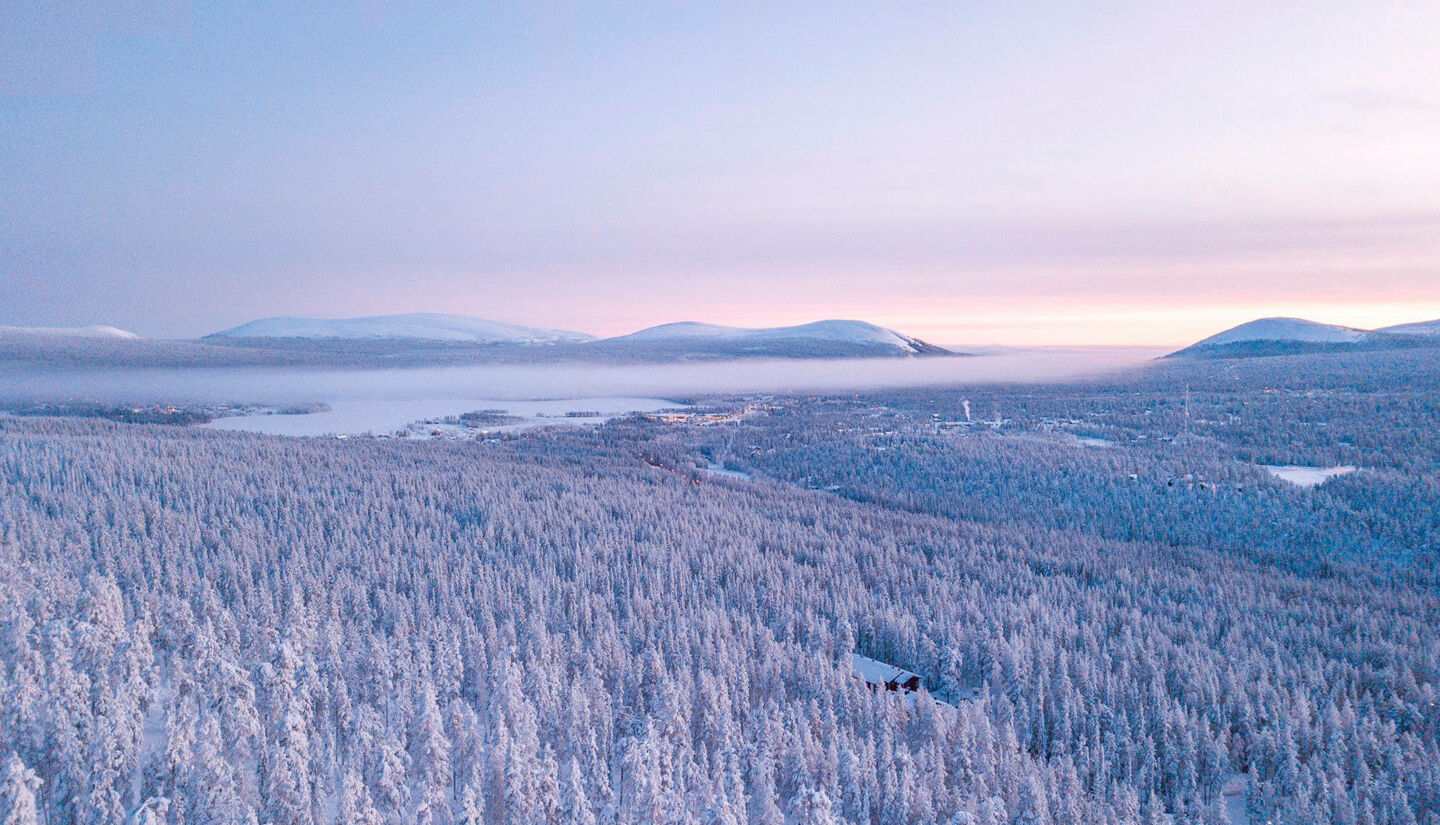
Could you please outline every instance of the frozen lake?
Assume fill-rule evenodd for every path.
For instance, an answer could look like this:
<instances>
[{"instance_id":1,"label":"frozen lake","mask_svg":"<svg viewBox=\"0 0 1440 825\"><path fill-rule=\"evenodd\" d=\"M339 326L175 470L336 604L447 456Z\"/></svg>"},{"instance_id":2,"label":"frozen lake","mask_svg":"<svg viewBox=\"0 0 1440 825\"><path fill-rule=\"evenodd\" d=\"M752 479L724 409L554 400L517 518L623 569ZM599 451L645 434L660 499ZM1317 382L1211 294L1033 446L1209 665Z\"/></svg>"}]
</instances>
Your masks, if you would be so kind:
<instances>
[{"instance_id":1,"label":"frozen lake","mask_svg":"<svg viewBox=\"0 0 1440 825\"><path fill-rule=\"evenodd\" d=\"M329 402L330 410L306 414L256 414L216 419L206 426L218 429L254 432L274 435L301 436L383 434L395 433L419 422L445 418L479 410L494 410L523 419L519 422L484 427L487 432L513 431L541 426L598 424L629 412L649 412L678 406L675 401L658 398L621 397L533 400L439 397L397 398L374 397L337 399ZM410 428L417 437L427 436L432 428L418 425Z\"/></svg>"},{"instance_id":2,"label":"frozen lake","mask_svg":"<svg viewBox=\"0 0 1440 825\"><path fill-rule=\"evenodd\" d=\"M483 409L501 409L527 420L517 427L556 423L584 424L631 412L679 406L685 399L724 394L849 391L918 386L950 386L993 381L1049 381L1090 376L1137 366L1158 352L1118 347L1003 351L974 357L855 359L752 359L660 364L577 363L504 364L396 369L310 369L306 368L76 369L21 368L0 373L0 400L195 405L246 405L277 408L325 404L328 411L297 415L259 414L216 419L212 427L283 435L390 434L411 424ZM599 412L596 416L566 419L565 412Z\"/></svg>"},{"instance_id":3,"label":"frozen lake","mask_svg":"<svg viewBox=\"0 0 1440 825\"><path fill-rule=\"evenodd\" d=\"M1298 486L1307 488L1317 486L1330 478L1354 472L1357 468L1350 465L1344 465L1326 468L1315 466L1293 465L1260 465L1274 476Z\"/></svg>"}]
</instances>

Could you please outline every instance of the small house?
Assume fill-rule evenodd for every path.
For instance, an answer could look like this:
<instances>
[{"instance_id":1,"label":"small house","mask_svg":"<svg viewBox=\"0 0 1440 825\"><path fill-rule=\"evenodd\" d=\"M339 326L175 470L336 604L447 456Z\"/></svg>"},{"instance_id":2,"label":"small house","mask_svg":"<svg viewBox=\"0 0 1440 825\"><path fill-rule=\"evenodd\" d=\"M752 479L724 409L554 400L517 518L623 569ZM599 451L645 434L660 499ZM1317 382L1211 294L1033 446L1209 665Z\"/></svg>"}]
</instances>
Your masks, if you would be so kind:
<instances>
[{"instance_id":1,"label":"small house","mask_svg":"<svg viewBox=\"0 0 1440 825\"><path fill-rule=\"evenodd\" d=\"M851 657L852 670L854 678L861 680L874 689L882 688L889 691L897 691L911 693L919 689L922 678L917 674L852 652Z\"/></svg>"}]
</instances>

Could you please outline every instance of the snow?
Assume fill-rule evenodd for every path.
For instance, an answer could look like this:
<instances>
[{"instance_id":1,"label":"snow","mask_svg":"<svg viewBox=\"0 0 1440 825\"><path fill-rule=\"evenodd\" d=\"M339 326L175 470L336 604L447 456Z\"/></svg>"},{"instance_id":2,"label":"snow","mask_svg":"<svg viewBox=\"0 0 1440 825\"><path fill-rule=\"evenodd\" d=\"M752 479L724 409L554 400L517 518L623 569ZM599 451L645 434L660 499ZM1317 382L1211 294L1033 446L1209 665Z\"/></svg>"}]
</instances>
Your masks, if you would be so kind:
<instances>
[{"instance_id":1,"label":"snow","mask_svg":"<svg viewBox=\"0 0 1440 825\"><path fill-rule=\"evenodd\" d=\"M442 396L406 398L378 397L337 398L328 402L330 408L322 412L293 415L264 413L217 419L206 425L216 429L291 436L359 435L387 435L404 431L408 437L431 438L436 431L452 437L473 436L483 429L487 433L509 432L554 425L577 426L600 424L612 418L632 412L646 412L677 407L675 400L639 397L601 397L535 400L503 400ZM505 409L505 413L526 419L521 423L475 428L452 425L423 423L482 409ZM597 413L585 416L566 416L579 411Z\"/></svg>"},{"instance_id":2,"label":"snow","mask_svg":"<svg viewBox=\"0 0 1440 825\"><path fill-rule=\"evenodd\" d=\"M948 697L954 701L948 703L953 705L955 701L977 701L984 695L984 683L977 682L972 684L966 684L959 686L953 695Z\"/></svg>"},{"instance_id":3,"label":"snow","mask_svg":"<svg viewBox=\"0 0 1440 825\"><path fill-rule=\"evenodd\" d=\"M1076 436L1076 441L1083 446L1099 448L1108 448L1114 446L1114 442L1110 440L1098 437Z\"/></svg>"},{"instance_id":4,"label":"snow","mask_svg":"<svg viewBox=\"0 0 1440 825\"><path fill-rule=\"evenodd\" d=\"M752 480L752 475L743 471L729 469L718 463L714 462L709 462L707 466L704 468L705 472L711 475L730 478L740 480Z\"/></svg>"},{"instance_id":5,"label":"snow","mask_svg":"<svg viewBox=\"0 0 1440 825\"><path fill-rule=\"evenodd\" d=\"M1440 320L1431 320L1433 321L1420 322L1391 326L1376 330L1378 332L1406 335L1440 336Z\"/></svg>"},{"instance_id":6,"label":"snow","mask_svg":"<svg viewBox=\"0 0 1440 825\"><path fill-rule=\"evenodd\" d=\"M1306 488L1317 486L1330 478L1354 472L1357 468L1351 465L1344 465L1326 468L1315 466L1291 465L1259 465L1276 477L1301 487Z\"/></svg>"},{"instance_id":7,"label":"snow","mask_svg":"<svg viewBox=\"0 0 1440 825\"><path fill-rule=\"evenodd\" d=\"M143 719L138 754L131 780L131 792L133 798L139 798L142 790L143 782L143 769L150 761L153 755L164 751L167 737L165 714L164 710L172 688L168 675L156 687Z\"/></svg>"},{"instance_id":8,"label":"snow","mask_svg":"<svg viewBox=\"0 0 1440 825\"><path fill-rule=\"evenodd\" d=\"M1195 348L1249 342L1287 342L1348 344L1364 341L1372 333L1357 328L1319 323L1297 318L1274 317L1261 319L1242 324L1196 343ZM1383 335L1440 336L1440 319L1385 327L1372 331Z\"/></svg>"},{"instance_id":9,"label":"snow","mask_svg":"<svg viewBox=\"0 0 1440 825\"><path fill-rule=\"evenodd\" d=\"M1246 783L1246 775L1242 773L1232 773L1225 781L1221 790L1227 821L1232 825L1250 825L1251 820L1247 806L1247 800L1244 792Z\"/></svg>"},{"instance_id":10,"label":"snow","mask_svg":"<svg viewBox=\"0 0 1440 825\"><path fill-rule=\"evenodd\" d=\"M1363 330L1342 326L1323 324L1297 318L1264 318L1240 325L1200 341L1193 346L1202 347L1247 342L1261 342L1354 343L1363 339L1367 333Z\"/></svg>"},{"instance_id":11,"label":"snow","mask_svg":"<svg viewBox=\"0 0 1440 825\"><path fill-rule=\"evenodd\" d=\"M762 342L807 340L888 346L914 353L916 348L910 339L891 330L861 321L847 320L827 320L802 325L770 328L741 328L695 322L677 322L644 329L620 338L635 341L693 341Z\"/></svg>"},{"instance_id":12,"label":"snow","mask_svg":"<svg viewBox=\"0 0 1440 825\"><path fill-rule=\"evenodd\" d=\"M406 314L340 319L280 317L257 320L211 335L215 337L236 339L255 338L358 339L419 340L465 343L515 343L532 344L592 341L593 336L571 331L535 328L457 315L425 313Z\"/></svg>"},{"instance_id":13,"label":"snow","mask_svg":"<svg viewBox=\"0 0 1440 825\"><path fill-rule=\"evenodd\" d=\"M898 667L855 653L851 653L851 663L854 674L868 683L875 684L886 684L892 682L903 682L918 675Z\"/></svg>"},{"instance_id":14,"label":"snow","mask_svg":"<svg viewBox=\"0 0 1440 825\"><path fill-rule=\"evenodd\" d=\"M1226 818L1230 825L1250 825L1251 821L1245 796L1242 794L1233 796L1225 796L1224 801Z\"/></svg>"},{"instance_id":15,"label":"snow","mask_svg":"<svg viewBox=\"0 0 1440 825\"><path fill-rule=\"evenodd\" d=\"M58 337L66 337L127 340L141 338L137 334L111 326L96 325L79 327L33 327L0 325L0 335L13 334Z\"/></svg>"}]
</instances>

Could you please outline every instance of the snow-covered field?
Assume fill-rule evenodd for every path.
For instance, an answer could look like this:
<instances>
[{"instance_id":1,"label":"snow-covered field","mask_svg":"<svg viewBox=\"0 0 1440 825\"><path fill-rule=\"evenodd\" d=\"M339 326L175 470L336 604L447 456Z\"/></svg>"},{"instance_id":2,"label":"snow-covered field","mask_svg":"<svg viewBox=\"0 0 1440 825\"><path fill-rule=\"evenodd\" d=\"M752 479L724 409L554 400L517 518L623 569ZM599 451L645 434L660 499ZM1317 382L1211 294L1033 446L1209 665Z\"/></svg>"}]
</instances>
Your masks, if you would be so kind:
<instances>
[{"instance_id":1,"label":"snow-covered field","mask_svg":"<svg viewBox=\"0 0 1440 825\"><path fill-rule=\"evenodd\" d=\"M1298 486L1307 488L1317 486L1330 478L1354 472L1357 468L1350 465L1344 465L1326 468L1315 466L1289 465L1260 465L1274 476Z\"/></svg>"},{"instance_id":2,"label":"snow-covered field","mask_svg":"<svg viewBox=\"0 0 1440 825\"><path fill-rule=\"evenodd\" d=\"M705 469L707 473L714 476L725 477L741 480L750 480L752 475L744 471L729 469L718 463L714 462L710 462Z\"/></svg>"}]
</instances>

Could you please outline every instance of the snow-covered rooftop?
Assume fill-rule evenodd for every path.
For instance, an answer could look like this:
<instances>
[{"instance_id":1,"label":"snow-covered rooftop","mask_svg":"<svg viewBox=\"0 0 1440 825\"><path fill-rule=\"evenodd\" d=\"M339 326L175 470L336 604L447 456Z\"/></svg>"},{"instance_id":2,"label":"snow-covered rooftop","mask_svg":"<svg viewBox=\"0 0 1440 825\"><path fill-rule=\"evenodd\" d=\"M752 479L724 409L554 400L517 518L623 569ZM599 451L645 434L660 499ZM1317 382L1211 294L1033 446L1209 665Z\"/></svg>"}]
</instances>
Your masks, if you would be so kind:
<instances>
[{"instance_id":1,"label":"snow-covered rooftop","mask_svg":"<svg viewBox=\"0 0 1440 825\"><path fill-rule=\"evenodd\" d=\"M903 683L912 678L918 679L919 675L912 672L856 653L851 653L851 660L852 668L855 675L869 683L876 684Z\"/></svg>"}]
</instances>

